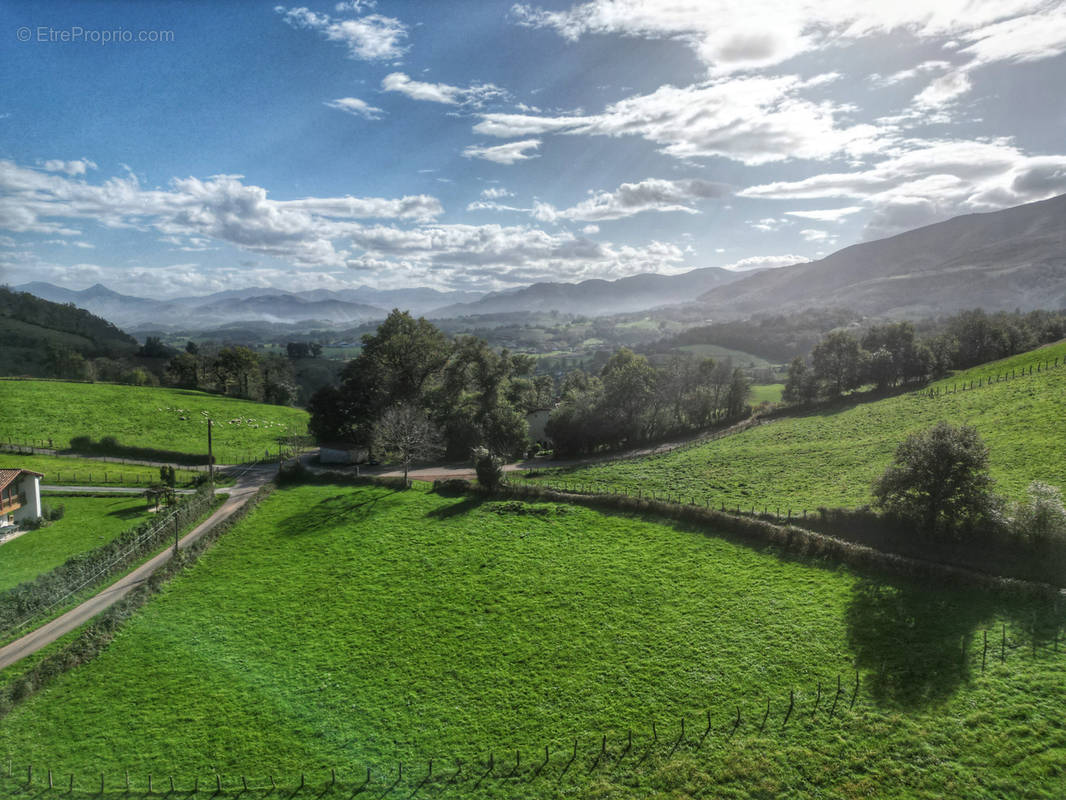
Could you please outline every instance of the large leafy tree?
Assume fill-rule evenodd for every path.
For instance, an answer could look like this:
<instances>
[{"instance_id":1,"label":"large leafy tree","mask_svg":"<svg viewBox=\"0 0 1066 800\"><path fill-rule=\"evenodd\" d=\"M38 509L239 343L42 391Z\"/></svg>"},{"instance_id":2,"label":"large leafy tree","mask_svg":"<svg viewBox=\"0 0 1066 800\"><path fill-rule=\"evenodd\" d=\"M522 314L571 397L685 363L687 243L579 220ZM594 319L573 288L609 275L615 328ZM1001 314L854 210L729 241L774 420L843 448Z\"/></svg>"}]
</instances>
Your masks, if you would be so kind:
<instances>
[{"instance_id":1,"label":"large leafy tree","mask_svg":"<svg viewBox=\"0 0 1066 800\"><path fill-rule=\"evenodd\" d=\"M927 533L951 533L985 520L995 508L997 499L992 491L993 481L988 472L988 450L973 426L958 426L942 421L931 428L911 435L898 446L892 465L874 483L873 492L878 507L911 521Z\"/></svg>"},{"instance_id":2,"label":"large leafy tree","mask_svg":"<svg viewBox=\"0 0 1066 800\"><path fill-rule=\"evenodd\" d=\"M858 341L850 334L844 331L834 331L825 337L812 351L812 361L815 374L819 379L824 381L835 396L858 386L862 376L862 351Z\"/></svg>"}]
</instances>

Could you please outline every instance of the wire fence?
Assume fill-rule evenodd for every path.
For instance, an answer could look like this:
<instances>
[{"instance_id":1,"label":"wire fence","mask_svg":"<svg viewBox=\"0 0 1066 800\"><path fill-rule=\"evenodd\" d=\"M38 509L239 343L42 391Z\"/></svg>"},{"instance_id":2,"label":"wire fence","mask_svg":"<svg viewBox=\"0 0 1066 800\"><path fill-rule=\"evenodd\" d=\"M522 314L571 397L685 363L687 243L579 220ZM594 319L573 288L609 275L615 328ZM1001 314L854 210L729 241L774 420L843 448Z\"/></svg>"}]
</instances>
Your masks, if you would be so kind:
<instances>
[{"instance_id":1,"label":"wire fence","mask_svg":"<svg viewBox=\"0 0 1066 800\"><path fill-rule=\"evenodd\" d=\"M796 729L802 734L836 724L841 736L852 730L847 723L863 713L864 706L879 707L885 690L895 681L913 679L902 667L896 675L887 660L877 668L829 672L802 686L726 700L721 698L701 712L652 716L632 725L565 737L556 735L538 744L483 746L478 755L425 757L414 763L401 761L331 767L309 766L298 774L253 775L215 771L178 775L154 772L74 772L31 763L17 769L9 755L4 776L10 796L38 796L44 791L76 796L263 796L352 796L360 794L414 798L418 793L465 797L480 789L493 796L526 787L542 796L579 782L609 775L632 774L647 762L667 762L676 755L699 756L706 744L750 746L751 736L774 748L774 738ZM1059 628L1052 638L1041 639L1003 623L963 637L953 662L960 677L996 670L1009 675L1016 665L1059 657Z\"/></svg>"},{"instance_id":2,"label":"wire fence","mask_svg":"<svg viewBox=\"0 0 1066 800\"><path fill-rule=\"evenodd\" d=\"M955 381L949 389L946 385L921 390L920 394L933 398L983 388L1016 379L1030 376L1043 374L1066 365L1066 360L1057 358L1053 360L1049 359L1020 368L1014 368L1009 371L987 375L961 382Z\"/></svg>"},{"instance_id":3,"label":"wire fence","mask_svg":"<svg viewBox=\"0 0 1066 800\"><path fill-rule=\"evenodd\" d=\"M83 591L122 571L137 559L160 548L173 537L176 541L184 525L199 517L211 507L214 499L213 491L208 489L184 497L163 515L142 526L134 528L94 551L73 557L64 564L28 583L14 587L0 594L0 638L7 638L35 622L49 616Z\"/></svg>"}]
</instances>

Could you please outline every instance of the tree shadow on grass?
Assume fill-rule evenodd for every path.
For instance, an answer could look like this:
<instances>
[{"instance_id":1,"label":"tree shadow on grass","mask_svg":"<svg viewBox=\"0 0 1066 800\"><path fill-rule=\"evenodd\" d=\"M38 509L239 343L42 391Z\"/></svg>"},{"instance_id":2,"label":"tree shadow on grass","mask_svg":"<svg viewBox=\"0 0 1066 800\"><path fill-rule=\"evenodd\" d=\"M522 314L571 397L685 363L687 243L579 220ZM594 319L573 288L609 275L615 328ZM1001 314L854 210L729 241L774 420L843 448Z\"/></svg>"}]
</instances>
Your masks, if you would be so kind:
<instances>
[{"instance_id":1,"label":"tree shadow on grass","mask_svg":"<svg viewBox=\"0 0 1066 800\"><path fill-rule=\"evenodd\" d=\"M108 512L108 516L112 517L116 517L123 520L134 519L143 516L145 512L145 508L138 504L137 506L118 509Z\"/></svg>"},{"instance_id":2,"label":"tree shadow on grass","mask_svg":"<svg viewBox=\"0 0 1066 800\"><path fill-rule=\"evenodd\" d=\"M996 612L989 594L955 588L947 590L901 581L893 582L864 579L856 584L846 616L849 643L856 656L857 667L868 672L867 687L876 700L886 705L907 708L919 708L948 698L970 675L969 646L978 625Z\"/></svg>"},{"instance_id":3,"label":"tree shadow on grass","mask_svg":"<svg viewBox=\"0 0 1066 800\"><path fill-rule=\"evenodd\" d=\"M428 512L426 516L437 519L446 519L467 514L482 504L482 499L474 497L467 497L459 502L453 503L449 505L436 508Z\"/></svg>"},{"instance_id":4,"label":"tree shadow on grass","mask_svg":"<svg viewBox=\"0 0 1066 800\"><path fill-rule=\"evenodd\" d=\"M857 667L870 673L865 685L876 700L887 706L914 709L945 700L981 666L985 631L992 644L988 658L999 657L999 627L991 627L997 618L1007 617L1014 647L1020 640L1045 646L1061 629L1061 611L1052 599L1010 597L978 589L955 586L939 587L901 580L893 581L865 578L856 585L846 617L849 643L856 656Z\"/></svg>"},{"instance_id":5,"label":"tree shadow on grass","mask_svg":"<svg viewBox=\"0 0 1066 800\"><path fill-rule=\"evenodd\" d=\"M387 489L376 489L357 492L342 493L328 497L303 511L285 519L279 524L283 531L291 535L311 535L326 532L341 526L352 526L366 522L376 515L387 511L398 503L397 492Z\"/></svg>"}]
</instances>

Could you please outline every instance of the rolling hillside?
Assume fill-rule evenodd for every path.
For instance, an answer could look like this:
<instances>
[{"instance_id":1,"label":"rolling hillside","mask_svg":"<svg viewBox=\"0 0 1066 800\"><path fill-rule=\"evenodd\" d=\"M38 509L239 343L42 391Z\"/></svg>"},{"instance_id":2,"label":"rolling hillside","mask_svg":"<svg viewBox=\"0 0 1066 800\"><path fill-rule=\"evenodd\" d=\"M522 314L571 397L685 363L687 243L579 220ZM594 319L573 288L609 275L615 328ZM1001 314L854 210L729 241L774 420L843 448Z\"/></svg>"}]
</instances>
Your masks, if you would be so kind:
<instances>
[{"instance_id":1,"label":"rolling hillside","mask_svg":"<svg viewBox=\"0 0 1066 800\"><path fill-rule=\"evenodd\" d=\"M1001 492L1021 500L1031 480L1041 480L1066 489L1066 441L1060 428L1066 416L1066 367L1062 367L976 389L932 398L920 391L842 409L826 409L771 421L731 437L651 457L618 461L550 473L535 479L553 483L561 481L588 489L607 488L674 496L727 507L812 510L821 507L855 507L871 502L870 483L887 467L899 442L909 434L944 420L976 426L989 447L991 470ZM943 390L1049 360L1066 359L1066 343L1060 343L961 373L936 384Z\"/></svg>"},{"instance_id":2,"label":"rolling hillside","mask_svg":"<svg viewBox=\"0 0 1066 800\"><path fill-rule=\"evenodd\" d=\"M0 287L0 375L19 375L42 376L51 374L52 361L58 351L76 353L86 359L101 356L114 358L131 355L138 347L137 341L107 321L84 310L60 303L43 300L31 294Z\"/></svg>"},{"instance_id":3,"label":"rolling hillside","mask_svg":"<svg viewBox=\"0 0 1066 800\"><path fill-rule=\"evenodd\" d=\"M23 442L50 440L56 448L68 448L73 437L88 436L97 441L105 437L115 437L120 445L190 454L206 454L207 417L214 419L213 445L221 464L247 456L262 456L266 449L276 453L280 436L306 433L308 414L303 409L264 404L182 389L52 381L0 380L0 407L5 411L0 423L0 441Z\"/></svg>"},{"instance_id":4,"label":"rolling hillside","mask_svg":"<svg viewBox=\"0 0 1066 800\"><path fill-rule=\"evenodd\" d=\"M699 300L712 312L735 315L813 307L843 307L870 314L917 317L981 307L987 310L1066 308L1066 194L1051 199L995 212L963 216L880 240L853 245L817 261L765 272L707 292Z\"/></svg>"}]
</instances>

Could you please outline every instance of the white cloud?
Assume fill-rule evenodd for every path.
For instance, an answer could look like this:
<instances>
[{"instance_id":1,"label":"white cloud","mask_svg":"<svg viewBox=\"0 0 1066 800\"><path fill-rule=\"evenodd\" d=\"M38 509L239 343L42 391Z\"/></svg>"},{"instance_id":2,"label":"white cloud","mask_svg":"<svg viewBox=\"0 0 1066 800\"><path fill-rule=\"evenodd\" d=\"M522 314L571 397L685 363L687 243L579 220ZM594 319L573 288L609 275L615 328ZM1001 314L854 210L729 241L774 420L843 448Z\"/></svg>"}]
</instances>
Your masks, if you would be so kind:
<instances>
[{"instance_id":1,"label":"white cloud","mask_svg":"<svg viewBox=\"0 0 1066 800\"><path fill-rule=\"evenodd\" d=\"M785 267L810 261L807 257L796 255L780 255L776 256L759 256L744 258L722 267L734 271L745 271L755 269L765 269Z\"/></svg>"},{"instance_id":2,"label":"white cloud","mask_svg":"<svg viewBox=\"0 0 1066 800\"><path fill-rule=\"evenodd\" d=\"M72 176L85 175L88 169L96 170L98 165L94 162L84 158L67 161L54 159L45 161L40 165L43 170L51 172L62 172Z\"/></svg>"},{"instance_id":3,"label":"white cloud","mask_svg":"<svg viewBox=\"0 0 1066 800\"><path fill-rule=\"evenodd\" d=\"M944 219L958 214L995 210L1047 198L1066 191L1066 156L1028 156L1007 140L981 141L909 141L900 153L869 168L852 172L826 173L795 181L781 181L749 187L739 192L739 196L767 199L850 199L863 201L873 212L866 230L868 236L882 236Z\"/></svg>"},{"instance_id":4,"label":"white cloud","mask_svg":"<svg viewBox=\"0 0 1066 800\"><path fill-rule=\"evenodd\" d=\"M582 228L582 232L587 235L594 235L599 233L600 229L598 225L593 224L589 224Z\"/></svg>"},{"instance_id":5,"label":"white cloud","mask_svg":"<svg viewBox=\"0 0 1066 800\"><path fill-rule=\"evenodd\" d=\"M560 210L544 203L535 203L533 216L542 221L554 221L559 218L574 221L596 221L613 220L631 216L647 211L699 213L692 205L698 201L726 196L730 191L723 185L704 180L694 179L673 181L662 179L649 178L635 183L623 183L614 192L599 191L590 193L590 197L567 209Z\"/></svg>"},{"instance_id":6,"label":"white cloud","mask_svg":"<svg viewBox=\"0 0 1066 800\"><path fill-rule=\"evenodd\" d=\"M492 84L476 84L466 88L440 83L431 83L415 80L401 72L394 72L386 76L382 81L381 88L385 91L399 92L415 100L433 102L450 105L461 105L466 104L478 106L491 99L502 99L508 96L506 91Z\"/></svg>"},{"instance_id":7,"label":"white cloud","mask_svg":"<svg viewBox=\"0 0 1066 800\"><path fill-rule=\"evenodd\" d=\"M891 131L868 124L839 125L838 118L851 109L828 102L812 102L799 95L813 84L796 76L761 77L755 76L719 80L685 87L663 86L649 94L630 97L609 106L600 114L551 117L527 114L484 113L474 129L477 133L502 137L540 135L552 132L573 135L640 136L661 146L662 152L683 159L719 156L754 165L794 158L827 159L843 155L858 156L880 150L895 137Z\"/></svg>"},{"instance_id":8,"label":"white cloud","mask_svg":"<svg viewBox=\"0 0 1066 800\"><path fill-rule=\"evenodd\" d=\"M324 102L326 106L346 112L370 120L377 120L381 118L384 113L382 109L372 106L360 99L352 97L344 97L332 101Z\"/></svg>"},{"instance_id":9,"label":"white cloud","mask_svg":"<svg viewBox=\"0 0 1066 800\"><path fill-rule=\"evenodd\" d=\"M182 250L201 250L213 245L227 245L283 262L277 267L242 266L244 286L251 280L282 285L291 283L292 269L302 270L301 285L326 285L323 275L331 272L340 286L352 271L375 271L381 283L494 288L546 279L614 278L643 272L676 272L684 263L684 253L673 243L653 241L637 246L594 241L567 231L548 232L530 225L463 225L432 222L443 210L435 198L423 195L395 199L338 197L273 200L262 187L244 184L238 175L175 179L164 189L144 189L133 174L94 183L0 161L0 229L66 236L80 232L65 226L72 220L155 235ZM47 270L30 255L29 260L18 256L5 259L5 265L28 275L51 275L61 284L133 274L121 267L51 265ZM180 279L205 289L225 271L212 270L198 278L196 265L185 265L164 279L162 273L144 272L145 281L175 287ZM234 273L219 281L232 285ZM391 223L366 223L374 219L389 219Z\"/></svg>"},{"instance_id":10,"label":"white cloud","mask_svg":"<svg viewBox=\"0 0 1066 800\"><path fill-rule=\"evenodd\" d=\"M514 196L512 192L502 187L489 187L481 191L481 197L490 200L496 200Z\"/></svg>"},{"instance_id":11,"label":"white cloud","mask_svg":"<svg viewBox=\"0 0 1066 800\"><path fill-rule=\"evenodd\" d=\"M966 71L953 71L935 79L921 92L915 96L914 101L915 106L920 109L937 109L953 101L970 90L972 85Z\"/></svg>"},{"instance_id":12,"label":"white cloud","mask_svg":"<svg viewBox=\"0 0 1066 800\"><path fill-rule=\"evenodd\" d=\"M846 45L871 36L898 32L922 39L961 39L986 58L999 60L1045 57L1066 40L1058 24L1060 7L1045 0L938 0L934 2L854 2L850 0L761 0L756 4L734 0L589 0L564 10L548 11L526 4L513 5L512 16L521 25L553 29L571 41L589 33L676 40L690 47L711 70L718 73L757 69L780 64L795 56L837 44Z\"/></svg>"},{"instance_id":13,"label":"white cloud","mask_svg":"<svg viewBox=\"0 0 1066 800\"><path fill-rule=\"evenodd\" d=\"M822 229L811 229L809 228L800 230L800 235L808 242L830 243L836 241L837 237Z\"/></svg>"},{"instance_id":14,"label":"white cloud","mask_svg":"<svg viewBox=\"0 0 1066 800\"><path fill-rule=\"evenodd\" d=\"M875 73L869 76L871 82L879 86L891 86L914 78L930 72L951 70L951 63L943 60L927 60L912 68L899 71L886 76Z\"/></svg>"},{"instance_id":15,"label":"white cloud","mask_svg":"<svg viewBox=\"0 0 1066 800\"><path fill-rule=\"evenodd\" d=\"M462 156L469 158L477 158L503 164L510 165L520 161L538 157L538 153L532 152L539 149L541 143L540 139L527 139L494 146L470 146L464 149Z\"/></svg>"},{"instance_id":16,"label":"white cloud","mask_svg":"<svg viewBox=\"0 0 1066 800\"><path fill-rule=\"evenodd\" d=\"M287 8L279 5L274 8L290 26L297 28L319 31L327 40L342 43L348 48L349 56L354 59L370 61L391 60L401 57L407 49L402 43L407 36L407 27L397 19L376 14L350 19L335 19L326 14L317 13L305 7ZM361 10L358 4L354 8L345 10Z\"/></svg>"},{"instance_id":17,"label":"white cloud","mask_svg":"<svg viewBox=\"0 0 1066 800\"><path fill-rule=\"evenodd\" d=\"M863 206L849 206L844 208L798 211L789 211L785 212L786 215L823 222L840 222L846 217L864 210Z\"/></svg>"}]
</instances>

